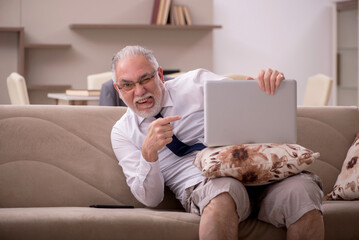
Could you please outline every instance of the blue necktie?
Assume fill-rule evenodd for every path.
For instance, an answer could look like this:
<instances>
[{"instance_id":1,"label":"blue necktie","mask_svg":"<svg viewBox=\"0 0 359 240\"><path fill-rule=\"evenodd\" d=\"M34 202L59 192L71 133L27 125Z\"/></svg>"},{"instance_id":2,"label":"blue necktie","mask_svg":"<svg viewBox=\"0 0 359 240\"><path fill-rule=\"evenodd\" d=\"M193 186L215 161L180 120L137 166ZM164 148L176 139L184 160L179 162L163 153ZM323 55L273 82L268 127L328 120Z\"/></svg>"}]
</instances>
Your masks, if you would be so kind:
<instances>
[{"instance_id":1,"label":"blue necktie","mask_svg":"<svg viewBox=\"0 0 359 240\"><path fill-rule=\"evenodd\" d=\"M181 141L174 135L172 137L172 142L166 145L173 153L180 157L184 156L194 151L198 151L203 149L207 147L201 143L197 143L191 146L187 145ZM161 113L158 113L155 117L156 119L162 117Z\"/></svg>"}]
</instances>

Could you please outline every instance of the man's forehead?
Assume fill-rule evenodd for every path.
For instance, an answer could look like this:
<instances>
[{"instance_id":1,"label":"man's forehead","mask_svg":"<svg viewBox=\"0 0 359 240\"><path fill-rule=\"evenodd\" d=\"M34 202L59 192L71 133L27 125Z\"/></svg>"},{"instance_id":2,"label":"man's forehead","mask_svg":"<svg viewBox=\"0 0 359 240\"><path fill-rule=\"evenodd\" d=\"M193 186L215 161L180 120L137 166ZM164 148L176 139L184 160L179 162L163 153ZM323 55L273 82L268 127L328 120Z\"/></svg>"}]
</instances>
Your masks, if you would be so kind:
<instances>
[{"instance_id":1,"label":"man's forehead","mask_svg":"<svg viewBox=\"0 0 359 240\"><path fill-rule=\"evenodd\" d=\"M142 55L137 55L139 56L128 56L118 61L117 66L119 68L123 68L127 69L131 67L137 67L150 66L151 64L146 57Z\"/></svg>"},{"instance_id":2,"label":"man's forehead","mask_svg":"<svg viewBox=\"0 0 359 240\"><path fill-rule=\"evenodd\" d=\"M138 56L134 57L127 57L118 62L117 66L116 67L117 77L119 81L122 79L127 80L131 80L133 81L151 74L154 69L153 68L149 61L143 56Z\"/></svg>"}]
</instances>

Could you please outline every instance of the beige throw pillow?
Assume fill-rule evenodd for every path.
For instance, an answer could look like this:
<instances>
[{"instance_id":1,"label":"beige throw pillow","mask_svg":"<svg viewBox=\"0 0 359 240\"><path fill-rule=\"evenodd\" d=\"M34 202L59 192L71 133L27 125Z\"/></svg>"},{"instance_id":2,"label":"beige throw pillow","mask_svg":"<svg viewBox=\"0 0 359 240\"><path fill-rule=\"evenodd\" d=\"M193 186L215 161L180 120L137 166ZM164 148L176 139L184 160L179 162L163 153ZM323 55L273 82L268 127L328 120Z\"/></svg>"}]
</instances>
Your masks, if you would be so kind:
<instances>
[{"instance_id":1,"label":"beige throw pillow","mask_svg":"<svg viewBox=\"0 0 359 240\"><path fill-rule=\"evenodd\" d=\"M333 188L333 191L325 196L324 200L354 200L359 199L359 163L358 159L359 155L359 133L357 133L354 141L348 151L345 159L340 173Z\"/></svg>"},{"instance_id":2,"label":"beige throw pillow","mask_svg":"<svg viewBox=\"0 0 359 240\"><path fill-rule=\"evenodd\" d=\"M313 161L319 157L319 153L316 153L297 144L272 144L248 144L228 146L227 147L209 148L204 149L198 153L193 163L202 171L202 175L209 178L228 176L234 177L246 185L262 185L271 183L280 180L298 173L306 169Z\"/></svg>"}]
</instances>

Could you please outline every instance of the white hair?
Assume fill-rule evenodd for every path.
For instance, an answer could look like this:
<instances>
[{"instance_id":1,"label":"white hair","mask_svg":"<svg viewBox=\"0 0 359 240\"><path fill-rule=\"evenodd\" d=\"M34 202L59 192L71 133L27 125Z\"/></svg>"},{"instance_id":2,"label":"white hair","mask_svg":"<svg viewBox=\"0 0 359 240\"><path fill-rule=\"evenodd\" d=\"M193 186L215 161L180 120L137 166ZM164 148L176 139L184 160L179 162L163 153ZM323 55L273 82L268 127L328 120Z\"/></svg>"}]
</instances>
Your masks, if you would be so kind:
<instances>
[{"instance_id":1,"label":"white hair","mask_svg":"<svg viewBox=\"0 0 359 240\"><path fill-rule=\"evenodd\" d=\"M126 46L115 55L112 59L112 78L115 83L116 83L117 79L116 74L116 66L119 61L124 59L128 57L143 56L148 60L155 70L156 69L160 66L159 65L152 51L140 46Z\"/></svg>"}]
</instances>

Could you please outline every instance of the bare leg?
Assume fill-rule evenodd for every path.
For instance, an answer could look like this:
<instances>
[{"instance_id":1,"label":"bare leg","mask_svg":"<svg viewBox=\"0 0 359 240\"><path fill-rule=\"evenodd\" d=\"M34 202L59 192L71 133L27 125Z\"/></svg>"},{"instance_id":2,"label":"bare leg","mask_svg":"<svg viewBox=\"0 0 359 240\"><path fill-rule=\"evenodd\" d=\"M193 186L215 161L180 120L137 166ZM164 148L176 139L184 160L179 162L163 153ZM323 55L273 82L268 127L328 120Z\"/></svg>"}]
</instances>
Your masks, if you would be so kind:
<instances>
[{"instance_id":1,"label":"bare leg","mask_svg":"<svg viewBox=\"0 0 359 240\"><path fill-rule=\"evenodd\" d=\"M320 211L316 210L312 210L303 215L300 219L288 227L287 232L287 239L290 240L297 240L295 239L305 240L309 239L322 240L324 239L324 224L322 215Z\"/></svg>"},{"instance_id":2,"label":"bare leg","mask_svg":"<svg viewBox=\"0 0 359 240\"><path fill-rule=\"evenodd\" d=\"M200 239L205 240L212 240L210 239L219 240L224 239L228 240L233 239L238 239L238 229L239 219L236 210L236 205L229 193L222 193L217 196L210 201L208 205L204 209L201 218L199 231Z\"/></svg>"}]
</instances>

